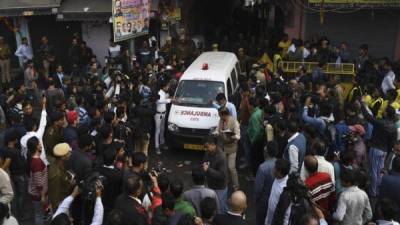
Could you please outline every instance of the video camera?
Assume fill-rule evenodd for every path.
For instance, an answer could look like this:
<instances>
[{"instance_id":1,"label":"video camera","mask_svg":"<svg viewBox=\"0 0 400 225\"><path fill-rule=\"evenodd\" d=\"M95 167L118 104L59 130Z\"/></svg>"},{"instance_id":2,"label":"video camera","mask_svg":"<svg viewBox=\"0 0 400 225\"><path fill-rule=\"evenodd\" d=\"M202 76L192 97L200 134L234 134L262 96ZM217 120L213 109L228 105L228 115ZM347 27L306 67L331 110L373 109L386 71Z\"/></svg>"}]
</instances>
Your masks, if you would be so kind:
<instances>
[{"instance_id":1,"label":"video camera","mask_svg":"<svg viewBox=\"0 0 400 225\"><path fill-rule=\"evenodd\" d=\"M80 188L82 197L85 200L94 201L96 198L96 188L99 187L104 190L104 186L106 182L106 178L98 173L99 172L93 172L83 180L79 181L78 186Z\"/></svg>"},{"instance_id":2,"label":"video camera","mask_svg":"<svg viewBox=\"0 0 400 225\"><path fill-rule=\"evenodd\" d=\"M356 133L352 132L348 132L348 133L342 135L342 140L343 138L344 143L349 144L347 145L353 144L359 141L359 137Z\"/></svg>"},{"instance_id":3,"label":"video camera","mask_svg":"<svg viewBox=\"0 0 400 225\"><path fill-rule=\"evenodd\" d=\"M67 170L66 176L65 178L70 186L73 188L76 184L78 186L81 192L83 199L88 200L94 200L96 197L96 187L99 187L98 186L103 189L106 181L106 178L98 173L99 172L93 172L85 178L81 180L78 180L76 175L73 171L69 170Z\"/></svg>"}]
</instances>

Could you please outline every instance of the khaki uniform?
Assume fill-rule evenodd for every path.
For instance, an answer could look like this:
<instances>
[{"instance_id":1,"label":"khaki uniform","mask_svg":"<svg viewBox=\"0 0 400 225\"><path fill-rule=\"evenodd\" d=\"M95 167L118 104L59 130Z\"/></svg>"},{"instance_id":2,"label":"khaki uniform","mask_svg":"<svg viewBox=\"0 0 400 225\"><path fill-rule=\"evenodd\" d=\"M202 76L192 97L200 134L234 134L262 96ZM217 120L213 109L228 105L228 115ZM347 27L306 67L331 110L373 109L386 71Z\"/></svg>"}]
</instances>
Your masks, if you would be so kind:
<instances>
[{"instance_id":1,"label":"khaki uniform","mask_svg":"<svg viewBox=\"0 0 400 225\"><path fill-rule=\"evenodd\" d=\"M54 163L50 164L49 168L48 183L48 194L49 200L52 206L53 210L56 210L59 204L69 195L70 191L70 184L67 179L67 172L64 167L63 162L60 160L56 160Z\"/></svg>"},{"instance_id":2,"label":"khaki uniform","mask_svg":"<svg viewBox=\"0 0 400 225\"><path fill-rule=\"evenodd\" d=\"M0 46L0 68L1 78L2 83L10 83L11 79L10 70L10 56L11 52L9 46L6 44L4 44Z\"/></svg>"},{"instance_id":3,"label":"khaki uniform","mask_svg":"<svg viewBox=\"0 0 400 225\"><path fill-rule=\"evenodd\" d=\"M221 119L218 126L217 130L218 134L221 144L221 146L226 156L230 178L231 181L234 186L239 187L238 177L236 167L236 157L238 146L238 142L240 139L240 128L239 124L237 120L230 116L226 123ZM231 137L234 136L234 138Z\"/></svg>"}]
</instances>

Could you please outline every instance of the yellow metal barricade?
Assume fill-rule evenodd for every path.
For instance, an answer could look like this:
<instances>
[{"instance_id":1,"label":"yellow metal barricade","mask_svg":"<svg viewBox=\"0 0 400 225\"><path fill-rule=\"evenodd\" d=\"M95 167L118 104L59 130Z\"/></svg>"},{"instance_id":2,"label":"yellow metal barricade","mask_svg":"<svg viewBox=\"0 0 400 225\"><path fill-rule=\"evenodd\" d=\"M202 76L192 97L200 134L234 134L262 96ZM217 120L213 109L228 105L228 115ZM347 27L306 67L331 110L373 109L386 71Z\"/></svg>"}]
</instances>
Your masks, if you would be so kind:
<instances>
[{"instance_id":1,"label":"yellow metal barricade","mask_svg":"<svg viewBox=\"0 0 400 225\"><path fill-rule=\"evenodd\" d=\"M355 75L354 64L350 63L344 63L340 64L332 63L327 63L323 68L323 72L327 74L336 75L349 75L353 76ZM302 66L306 67L307 73L312 73L313 70L317 67L318 67L318 62L300 62L284 61L280 61L279 63L279 67L282 68L283 72L288 74L297 73L298 69Z\"/></svg>"}]
</instances>

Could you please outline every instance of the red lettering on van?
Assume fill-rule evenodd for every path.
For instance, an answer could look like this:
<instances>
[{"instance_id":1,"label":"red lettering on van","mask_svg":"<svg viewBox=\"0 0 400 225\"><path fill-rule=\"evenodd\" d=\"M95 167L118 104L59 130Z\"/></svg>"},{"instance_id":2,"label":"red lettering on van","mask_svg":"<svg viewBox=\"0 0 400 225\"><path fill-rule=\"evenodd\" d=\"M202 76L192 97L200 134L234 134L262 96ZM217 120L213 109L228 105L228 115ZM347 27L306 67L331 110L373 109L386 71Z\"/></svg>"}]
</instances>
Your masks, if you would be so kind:
<instances>
[{"instance_id":1,"label":"red lettering on van","mask_svg":"<svg viewBox=\"0 0 400 225\"><path fill-rule=\"evenodd\" d=\"M181 113L181 115L194 116L207 117L211 117L211 113L210 112L200 111L183 110L182 110Z\"/></svg>"}]
</instances>

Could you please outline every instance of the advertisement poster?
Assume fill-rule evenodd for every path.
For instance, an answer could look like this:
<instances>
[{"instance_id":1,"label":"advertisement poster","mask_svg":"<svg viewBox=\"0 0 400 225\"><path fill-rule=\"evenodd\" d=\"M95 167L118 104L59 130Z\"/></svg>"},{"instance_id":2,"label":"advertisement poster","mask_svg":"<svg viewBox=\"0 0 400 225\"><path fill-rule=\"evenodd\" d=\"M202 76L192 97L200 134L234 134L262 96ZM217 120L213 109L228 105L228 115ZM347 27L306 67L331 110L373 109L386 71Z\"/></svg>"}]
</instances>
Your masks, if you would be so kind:
<instances>
[{"instance_id":1,"label":"advertisement poster","mask_svg":"<svg viewBox=\"0 0 400 225\"><path fill-rule=\"evenodd\" d=\"M133 38L139 36L143 35L148 34L149 28L150 6L149 0L113 0L113 10L112 8L113 16L114 42L117 42Z\"/></svg>"},{"instance_id":2,"label":"advertisement poster","mask_svg":"<svg viewBox=\"0 0 400 225\"><path fill-rule=\"evenodd\" d=\"M160 15L162 24L162 29L164 30L168 30L168 25L172 25L181 20L181 7L180 1L176 0L159 0L158 7L158 11Z\"/></svg>"}]
</instances>

